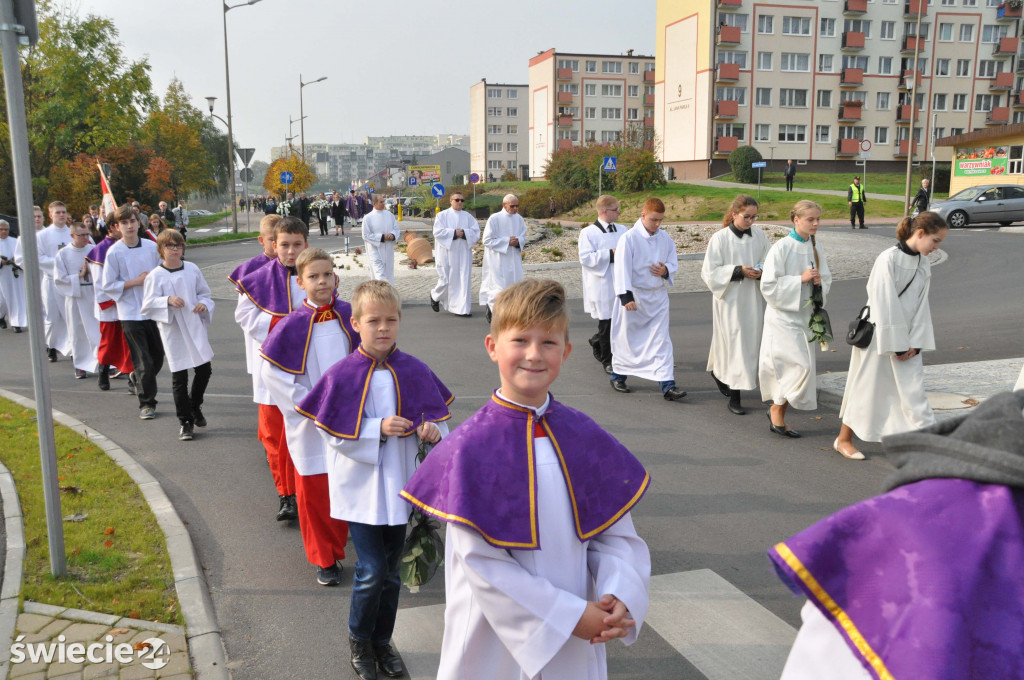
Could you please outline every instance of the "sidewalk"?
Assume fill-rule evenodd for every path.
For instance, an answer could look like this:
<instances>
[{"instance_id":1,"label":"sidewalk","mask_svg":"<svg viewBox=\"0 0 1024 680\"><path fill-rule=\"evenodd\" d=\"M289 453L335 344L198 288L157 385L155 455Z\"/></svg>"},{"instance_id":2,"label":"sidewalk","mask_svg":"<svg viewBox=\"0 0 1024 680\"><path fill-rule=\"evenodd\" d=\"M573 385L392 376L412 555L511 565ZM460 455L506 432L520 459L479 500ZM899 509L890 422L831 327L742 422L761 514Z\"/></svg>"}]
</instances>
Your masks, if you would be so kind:
<instances>
[{"instance_id":1,"label":"sidewalk","mask_svg":"<svg viewBox=\"0 0 1024 680\"><path fill-rule=\"evenodd\" d=\"M712 179L689 179L687 180L673 180L672 183L683 184L689 184L712 187L738 189L749 191L757 185L729 182ZM847 192L843 190L831 190L795 187L794 190L800 193L839 196L846 196ZM881 194L873 192L867 192L868 200L874 199L879 200L890 200L904 202L904 195ZM786 191L785 187L777 187L761 185L760 191Z\"/></svg>"}]
</instances>

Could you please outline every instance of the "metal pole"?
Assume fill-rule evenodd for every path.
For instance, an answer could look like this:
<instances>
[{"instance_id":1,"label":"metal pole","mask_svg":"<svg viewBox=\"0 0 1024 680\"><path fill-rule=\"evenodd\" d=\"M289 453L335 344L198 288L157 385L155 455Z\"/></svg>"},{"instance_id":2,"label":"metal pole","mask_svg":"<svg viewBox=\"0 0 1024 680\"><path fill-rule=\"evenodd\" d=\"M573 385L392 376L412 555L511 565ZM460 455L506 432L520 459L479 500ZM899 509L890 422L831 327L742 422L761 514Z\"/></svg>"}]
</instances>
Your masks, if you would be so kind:
<instances>
[{"instance_id":1,"label":"metal pole","mask_svg":"<svg viewBox=\"0 0 1024 680\"><path fill-rule=\"evenodd\" d=\"M35 229L22 226L20 238L24 259L25 281L28 315L30 348L44 499L51 573L55 578L67 575L54 431L52 416L49 377L45 367L41 290L37 243ZM0 0L0 58L2 62L17 209L20 225L34 225L33 219L25 217L33 215L31 185L31 177L23 87L18 48L18 36L13 27L15 21L12 4L7 0Z\"/></svg>"},{"instance_id":2,"label":"metal pole","mask_svg":"<svg viewBox=\"0 0 1024 680\"><path fill-rule=\"evenodd\" d=\"M935 187L935 143L938 138L936 133L937 117L937 113L933 113L932 124L931 161L932 159L931 178L929 188L929 196L934 195Z\"/></svg>"},{"instance_id":3,"label":"metal pole","mask_svg":"<svg viewBox=\"0 0 1024 680\"><path fill-rule=\"evenodd\" d=\"M304 165L305 163L304 129L304 122L303 91L302 77L300 72L300 120L299 118L300 126L301 148L301 158Z\"/></svg>"},{"instance_id":4,"label":"metal pole","mask_svg":"<svg viewBox=\"0 0 1024 680\"><path fill-rule=\"evenodd\" d=\"M601 196L602 194L602 190L603 168L603 163L599 165L599 188L598 195Z\"/></svg>"},{"instance_id":5,"label":"metal pole","mask_svg":"<svg viewBox=\"0 0 1024 680\"><path fill-rule=\"evenodd\" d=\"M227 113L228 140L230 167L230 189L232 224L232 233L238 233L237 206L237 200L235 182L235 157L233 141L232 115L230 86L228 44L226 17L229 7L226 2L222 0L225 65Z\"/></svg>"},{"instance_id":6,"label":"metal pole","mask_svg":"<svg viewBox=\"0 0 1024 680\"><path fill-rule=\"evenodd\" d=\"M910 100L910 124L908 134L908 145L905 192L905 216L910 214L910 198L912 163L914 148L914 133L916 98L916 83L918 76L919 59L921 44L921 22L924 8L922 5L925 0L918 0L918 10L915 35L914 68L912 76Z\"/></svg>"}]
</instances>

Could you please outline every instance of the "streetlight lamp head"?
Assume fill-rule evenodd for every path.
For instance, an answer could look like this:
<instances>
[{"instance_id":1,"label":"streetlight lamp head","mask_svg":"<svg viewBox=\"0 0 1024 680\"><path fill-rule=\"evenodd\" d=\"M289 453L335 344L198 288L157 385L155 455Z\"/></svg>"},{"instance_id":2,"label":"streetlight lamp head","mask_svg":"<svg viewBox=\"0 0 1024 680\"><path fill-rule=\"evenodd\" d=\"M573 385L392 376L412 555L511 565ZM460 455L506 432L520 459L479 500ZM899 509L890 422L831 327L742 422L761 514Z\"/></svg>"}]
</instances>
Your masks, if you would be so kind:
<instances>
[{"instance_id":1,"label":"streetlight lamp head","mask_svg":"<svg viewBox=\"0 0 1024 680\"><path fill-rule=\"evenodd\" d=\"M204 97L207 101L209 110L211 114L213 113L215 101L216 101L217 97L213 96Z\"/></svg>"},{"instance_id":2,"label":"streetlight lamp head","mask_svg":"<svg viewBox=\"0 0 1024 680\"><path fill-rule=\"evenodd\" d=\"M314 83L323 81L327 79L327 76L325 76L313 81Z\"/></svg>"}]
</instances>

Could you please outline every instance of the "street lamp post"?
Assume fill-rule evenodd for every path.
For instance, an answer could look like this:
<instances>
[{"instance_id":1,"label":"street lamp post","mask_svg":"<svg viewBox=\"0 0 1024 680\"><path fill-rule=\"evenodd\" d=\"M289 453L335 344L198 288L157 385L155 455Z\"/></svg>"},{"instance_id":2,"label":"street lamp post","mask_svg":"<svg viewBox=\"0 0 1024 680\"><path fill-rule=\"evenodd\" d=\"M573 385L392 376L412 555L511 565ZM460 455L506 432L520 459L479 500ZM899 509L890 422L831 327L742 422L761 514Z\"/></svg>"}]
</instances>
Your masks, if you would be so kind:
<instances>
[{"instance_id":1,"label":"street lamp post","mask_svg":"<svg viewBox=\"0 0 1024 680\"><path fill-rule=\"evenodd\" d=\"M237 233L237 215L235 210L237 203L235 185L235 159L233 143L229 143L230 162L229 167L229 176L231 200L232 207L231 208L233 220L232 223L233 233ZM211 118L218 120L228 128L229 132L229 141L231 127L229 121L219 116L214 113L214 105L217 97L213 96L206 97Z\"/></svg>"},{"instance_id":2,"label":"street lamp post","mask_svg":"<svg viewBox=\"0 0 1024 680\"><path fill-rule=\"evenodd\" d=\"M292 141L296 137L293 135L285 138L286 143L284 152L289 159L292 155Z\"/></svg>"},{"instance_id":3,"label":"street lamp post","mask_svg":"<svg viewBox=\"0 0 1024 680\"><path fill-rule=\"evenodd\" d=\"M916 99L916 87L919 65L919 57L921 49L921 23L925 8L924 0L919 0L917 18L914 40L914 71L912 75L910 86L910 120L907 139L908 144L905 191L905 215L909 215L911 210L910 202L912 164L914 152L914 134Z\"/></svg>"},{"instance_id":4,"label":"street lamp post","mask_svg":"<svg viewBox=\"0 0 1024 680\"><path fill-rule=\"evenodd\" d=\"M234 170L234 153L229 70L229 56L227 32L226 17L228 11L239 7L256 4L262 0L247 0L243 3L229 6L226 1L222 0L223 14L223 24L227 109L227 119L229 154L231 158L231 168L230 187L232 222L232 232L237 233L238 229L236 192ZM212 101L208 99L212 116Z\"/></svg>"},{"instance_id":5,"label":"street lamp post","mask_svg":"<svg viewBox=\"0 0 1024 680\"><path fill-rule=\"evenodd\" d=\"M303 94L302 90L306 86L326 80L328 76L324 76L312 81L304 82L300 73L300 116L299 120L300 124L300 129L301 157L304 165L306 161L305 157L304 136L304 124L303 122L306 117L303 111Z\"/></svg>"},{"instance_id":6,"label":"street lamp post","mask_svg":"<svg viewBox=\"0 0 1024 680\"><path fill-rule=\"evenodd\" d=\"M290 139L296 138L292 134L292 127L295 122L300 122L308 117L301 114L299 119L292 119L289 115L289 131ZM289 153L289 157L293 154ZM291 150L289 147L289 151Z\"/></svg>"}]
</instances>

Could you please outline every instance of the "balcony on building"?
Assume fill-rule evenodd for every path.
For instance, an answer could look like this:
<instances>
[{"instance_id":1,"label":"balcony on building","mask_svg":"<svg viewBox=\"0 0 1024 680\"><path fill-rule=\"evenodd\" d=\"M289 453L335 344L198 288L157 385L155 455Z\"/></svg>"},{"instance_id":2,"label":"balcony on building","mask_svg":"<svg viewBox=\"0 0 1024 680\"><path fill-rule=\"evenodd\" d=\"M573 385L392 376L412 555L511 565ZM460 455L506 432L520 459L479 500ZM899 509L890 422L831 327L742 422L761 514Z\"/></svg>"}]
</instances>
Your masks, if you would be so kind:
<instances>
[{"instance_id":1,"label":"balcony on building","mask_svg":"<svg viewBox=\"0 0 1024 680\"><path fill-rule=\"evenodd\" d=\"M644 79L643 79L645 83L655 83L655 71L651 70L647 70L649 71L644 71Z\"/></svg>"},{"instance_id":2,"label":"balcony on building","mask_svg":"<svg viewBox=\"0 0 1024 680\"><path fill-rule=\"evenodd\" d=\"M1003 124L1008 124L1010 120L1010 107L994 107L988 114L986 118L986 123L990 125Z\"/></svg>"},{"instance_id":3,"label":"balcony on building","mask_svg":"<svg viewBox=\"0 0 1024 680\"><path fill-rule=\"evenodd\" d=\"M557 68L557 80L572 80L572 68Z\"/></svg>"},{"instance_id":4,"label":"balcony on building","mask_svg":"<svg viewBox=\"0 0 1024 680\"><path fill-rule=\"evenodd\" d=\"M716 74L716 80L720 82L725 81L738 81L740 77L740 68L739 64L731 63L721 63L717 65Z\"/></svg>"},{"instance_id":5,"label":"balcony on building","mask_svg":"<svg viewBox=\"0 0 1024 680\"><path fill-rule=\"evenodd\" d=\"M843 34L842 43L842 49L863 49L865 46L865 33L858 31L848 31Z\"/></svg>"},{"instance_id":6,"label":"balcony on building","mask_svg":"<svg viewBox=\"0 0 1024 680\"><path fill-rule=\"evenodd\" d=\"M840 139L838 142L837 151L837 155L841 156L852 155L857 155L860 151L860 144L861 140L851 138L849 139Z\"/></svg>"},{"instance_id":7,"label":"balcony on building","mask_svg":"<svg viewBox=\"0 0 1024 680\"><path fill-rule=\"evenodd\" d=\"M735 118L738 114L738 102L734 100L720 100L716 102L715 115L716 118Z\"/></svg>"},{"instance_id":8,"label":"balcony on building","mask_svg":"<svg viewBox=\"0 0 1024 680\"><path fill-rule=\"evenodd\" d=\"M1022 14L1022 6L1018 4L1014 7L1008 2L1004 2L997 7L997 18L1003 20L1013 20L1021 18Z\"/></svg>"},{"instance_id":9,"label":"balcony on building","mask_svg":"<svg viewBox=\"0 0 1024 680\"><path fill-rule=\"evenodd\" d=\"M894 151L894 155L903 157L907 156L910 141L905 139L900 141ZM913 143L913 153L917 156L919 149L919 145L916 139Z\"/></svg>"},{"instance_id":10,"label":"balcony on building","mask_svg":"<svg viewBox=\"0 0 1024 680\"><path fill-rule=\"evenodd\" d=\"M1014 83L1014 73L1007 71L997 73L994 79L990 80L989 90L994 91L1007 91L1013 89Z\"/></svg>"},{"instance_id":11,"label":"balcony on building","mask_svg":"<svg viewBox=\"0 0 1024 680\"><path fill-rule=\"evenodd\" d=\"M734 136L718 136L716 139L715 153L722 154L728 154L735 150L738 146L739 142L739 138Z\"/></svg>"},{"instance_id":12,"label":"balcony on building","mask_svg":"<svg viewBox=\"0 0 1024 680\"><path fill-rule=\"evenodd\" d=\"M857 121L861 120L862 112L862 102L842 102L839 111L839 121Z\"/></svg>"},{"instance_id":13,"label":"balcony on building","mask_svg":"<svg viewBox=\"0 0 1024 680\"><path fill-rule=\"evenodd\" d=\"M859 86L863 84L863 69L855 68L844 68L842 72L840 84L845 87L848 86Z\"/></svg>"},{"instance_id":14,"label":"balcony on building","mask_svg":"<svg viewBox=\"0 0 1024 680\"><path fill-rule=\"evenodd\" d=\"M908 104L898 105L897 110L896 121L899 123L910 123L912 113L913 115L913 119L918 122L921 120L921 111L919 107L912 107Z\"/></svg>"},{"instance_id":15,"label":"balcony on building","mask_svg":"<svg viewBox=\"0 0 1024 680\"><path fill-rule=\"evenodd\" d=\"M573 117L570 115L559 115L557 119L559 127L567 127L573 125Z\"/></svg>"},{"instance_id":16,"label":"balcony on building","mask_svg":"<svg viewBox=\"0 0 1024 680\"><path fill-rule=\"evenodd\" d=\"M573 100L573 94L570 92L557 92L557 102L560 104L571 103Z\"/></svg>"},{"instance_id":17,"label":"balcony on building","mask_svg":"<svg viewBox=\"0 0 1024 680\"><path fill-rule=\"evenodd\" d=\"M731 10L740 9L742 6L742 0L718 0L717 6L719 10Z\"/></svg>"},{"instance_id":18,"label":"balcony on building","mask_svg":"<svg viewBox=\"0 0 1024 680\"><path fill-rule=\"evenodd\" d=\"M924 50L925 39L912 36L905 36L902 43L901 52L914 52L916 48L919 52Z\"/></svg>"},{"instance_id":19,"label":"balcony on building","mask_svg":"<svg viewBox=\"0 0 1024 680\"><path fill-rule=\"evenodd\" d=\"M912 79L917 87L922 84L922 72L916 72L916 78L913 69L905 69L901 71L899 85L900 89L908 90L911 89L910 85Z\"/></svg>"},{"instance_id":20,"label":"balcony on building","mask_svg":"<svg viewBox=\"0 0 1024 680\"><path fill-rule=\"evenodd\" d=\"M720 25L718 29L717 41L717 45L727 47L739 45L741 41L741 29L737 26Z\"/></svg>"},{"instance_id":21,"label":"balcony on building","mask_svg":"<svg viewBox=\"0 0 1024 680\"><path fill-rule=\"evenodd\" d=\"M928 8L928 4L927 0L908 0L904 5L904 11L905 15L916 16L920 13L927 13Z\"/></svg>"},{"instance_id":22,"label":"balcony on building","mask_svg":"<svg viewBox=\"0 0 1024 680\"><path fill-rule=\"evenodd\" d=\"M1007 57L1015 55L1020 45L1020 39L1017 37L1003 37L993 46L993 56L1002 57Z\"/></svg>"},{"instance_id":23,"label":"balcony on building","mask_svg":"<svg viewBox=\"0 0 1024 680\"><path fill-rule=\"evenodd\" d=\"M867 11L867 0L846 0L844 7L844 14L865 14Z\"/></svg>"},{"instance_id":24,"label":"balcony on building","mask_svg":"<svg viewBox=\"0 0 1024 680\"><path fill-rule=\"evenodd\" d=\"M643 119L644 127L650 128L654 128L654 116L645 116Z\"/></svg>"},{"instance_id":25,"label":"balcony on building","mask_svg":"<svg viewBox=\"0 0 1024 680\"><path fill-rule=\"evenodd\" d=\"M573 144L572 140L568 139L558 139L558 150L562 151L563 150L567 150L572 148Z\"/></svg>"},{"instance_id":26,"label":"balcony on building","mask_svg":"<svg viewBox=\"0 0 1024 680\"><path fill-rule=\"evenodd\" d=\"M655 106L655 94L645 94L643 101L645 106Z\"/></svg>"}]
</instances>

